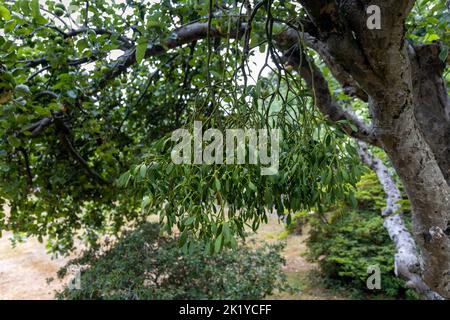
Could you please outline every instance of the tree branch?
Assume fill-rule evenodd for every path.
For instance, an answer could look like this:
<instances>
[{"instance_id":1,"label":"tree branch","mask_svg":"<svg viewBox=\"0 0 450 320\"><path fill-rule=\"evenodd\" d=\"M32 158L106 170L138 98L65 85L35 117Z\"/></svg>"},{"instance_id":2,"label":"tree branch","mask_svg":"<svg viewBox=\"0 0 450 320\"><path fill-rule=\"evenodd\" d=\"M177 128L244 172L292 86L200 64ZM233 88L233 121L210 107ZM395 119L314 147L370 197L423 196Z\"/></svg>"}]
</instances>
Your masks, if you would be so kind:
<instances>
[{"instance_id":1,"label":"tree branch","mask_svg":"<svg viewBox=\"0 0 450 320\"><path fill-rule=\"evenodd\" d=\"M363 162L375 172L383 188L387 198L385 208L382 212L382 216L384 220L384 226L388 232L390 237L394 244L396 249L395 260L395 274L401 277L407 281L406 285L417 292L422 296L431 300L443 300L441 296L430 289L425 283L422 278L422 273L423 262L417 250L417 246L411 234L406 227L402 213L400 211L401 207L397 202L402 199L400 191L395 182L388 169L379 158L375 157L369 150L367 145L362 142L358 142L358 152Z\"/></svg>"},{"instance_id":2,"label":"tree branch","mask_svg":"<svg viewBox=\"0 0 450 320\"><path fill-rule=\"evenodd\" d=\"M32 172L30 166L29 158L28 153L25 148L21 147L20 146L19 150L22 154L24 158L25 166L27 177L27 184L29 189L31 189L33 184L33 177Z\"/></svg>"},{"instance_id":3,"label":"tree branch","mask_svg":"<svg viewBox=\"0 0 450 320\"><path fill-rule=\"evenodd\" d=\"M197 22L184 26L173 32L172 36L168 39L162 40L160 44L152 43L148 43L144 58L162 55L168 51L168 50L188 44L198 40L205 39L208 35L208 23ZM110 71L106 73L100 85L116 77L124 72L132 65L136 62L135 51L135 47L126 52L114 62L112 63L113 67ZM245 32L246 24L241 23L238 30L232 28L229 33L221 30L213 26L210 29L209 34L210 38L227 37L231 39L243 37Z\"/></svg>"},{"instance_id":4,"label":"tree branch","mask_svg":"<svg viewBox=\"0 0 450 320\"><path fill-rule=\"evenodd\" d=\"M69 130L60 117L54 117L55 121L56 129L58 133L61 142L66 149L69 153L84 169L88 174L88 175L101 184L106 185L110 183L103 178L103 177L90 167L80 154L76 151L66 134L70 131Z\"/></svg>"},{"instance_id":5,"label":"tree branch","mask_svg":"<svg viewBox=\"0 0 450 320\"><path fill-rule=\"evenodd\" d=\"M300 53L298 46L293 46L290 50L286 51L283 58L285 63L296 68L314 95L315 104L323 114L327 116L329 120L340 127L344 132L350 136L378 147L380 144L374 133L373 128L369 127L352 112L346 111L334 101L329 90L328 83L323 75L314 63L311 62L304 54L301 60L302 53ZM338 123L343 121L350 123L348 124Z\"/></svg>"},{"instance_id":6,"label":"tree branch","mask_svg":"<svg viewBox=\"0 0 450 320\"><path fill-rule=\"evenodd\" d=\"M53 123L53 119L50 117L45 117L32 124L30 127L26 128L27 131L31 131L31 137L35 138L36 137L40 135L43 131Z\"/></svg>"},{"instance_id":7,"label":"tree branch","mask_svg":"<svg viewBox=\"0 0 450 320\"><path fill-rule=\"evenodd\" d=\"M310 35L309 33L305 32L301 34L293 28L290 28L277 36L276 41L278 47L285 48L290 48L294 45L299 43L303 44L317 52L329 68L334 77L341 85L346 95L356 97L367 103L368 99L368 95L351 75L341 64L339 64L329 51L325 43Z\"/></svg>"},{"instance_id":8,"label":"tree branch","mask_svg":"<svg viewBox=\"0 0 450 320\"><path fill-rule=\"evenodd\" d=\"M339 21L339 10L336 1L332 0L300 0L299 2L301 3L307 13L308 16L311 20L317 29L317 32L321 34L322 37L326 38L329 33L336 32L339 27L338 25Z\"/></svg>"},{"instance_id":9,"label":"tree branch","mask_svg":"<svg viewBox=\"0 0 450 320\"><path fill-rule=\"evenodd\" d=\"M88 31L92 31L98 35L117 35L117 33L113 31L101 28L90 28L86 26L83 27L78 29L74 29L64 34L64 37L67 38L74 37L80 34L82 34ZM118 35L117 39L122 43L122 49L129 49L133 47L132 40L122 35Z\"/></svg>"}]
</instances>

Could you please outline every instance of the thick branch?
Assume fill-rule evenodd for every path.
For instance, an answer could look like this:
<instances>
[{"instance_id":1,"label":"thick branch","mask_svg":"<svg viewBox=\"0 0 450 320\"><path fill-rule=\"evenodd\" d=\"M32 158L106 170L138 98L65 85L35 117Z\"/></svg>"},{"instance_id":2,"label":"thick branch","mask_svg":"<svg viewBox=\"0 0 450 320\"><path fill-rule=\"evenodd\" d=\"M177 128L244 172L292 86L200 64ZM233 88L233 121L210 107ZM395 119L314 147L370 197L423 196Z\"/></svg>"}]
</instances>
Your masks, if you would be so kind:
<instances>
[{"instance_id":1,"label":"thick branch","mask_svg":"<svg viewBox=\"0 0 450 320\"><path fill-rule=\"evenodd\" d=\"M50 117L46 117L44 118L39 120L26 129L27 131L31 131L31 137L33 137L33 138L38 136L48 127L53 123L53 119Z\"/></svg>"},{"instance_id":2,"label":"thick branch","mask_svg":"<svg viewBox=\"0 0 450 320\"><path fill-rule=\"evenodd\" d=\"M289 49L294 45L298 43L303 44L317 52L329 68L334 77L341 85L345 93L349 96L354 96L366 102L368 101L368 95L360 86L345 68L340 64L336 60L329 51L325 43L312 36L306 32L302 34L298 31L292 28L290 28L277 36L276 41L278 47Z\"/></svg>"},{"instance_id":3,"label":"thick branch","mask_svg":"<svg viewBox=\"0 0 450 320\"><path fill-rule=\"evenodd\" d=\"M330 33L336 32L339 27L339 10L336 1L332 0L300 0L300 2L306 11L309 17L317 29L317 32L320 33L322 37L326 37Z\"/></svg>"},{"instance_id":4,"label":"thick branch","mask_svg":"<svg viewBox=\"0 0 450 320\"><path fill-rule=\"evenodd\" d=\"M315 103L321 112L329 118L329 120L338 125L346 133L350 136L373 145L378 146L379 142L373 132L373 129L368 126L352 112L348 112L335 102L332 97L326 79L317 67L304 55L302 60L300 58L300 53L296 45L284 54L285 63L296 68L314 95ZM338 123L343 121L349 122L349 124Z\"/></svg>"},{"instance_id":5,"label":"thick branch","mask_svg":"<svg viewBox=\"0 0 450 320\"><path fill-rule=\"evenodd\" d=\"M33 176L31 171L28 153L26 149L22 147L20 147L19 150L22 154L24 159L26 172L27 176L27 180L28 188L30 189L32 188L33 180Z\"/></svg>"},{"instance_id":6,"label":"thick branch","mask_svg":"<svg viewBox=\"0 0 450 320\"><path fill-rule=\"evenodd\" d=\"M396 248L395 261L395 273L407 281L406 285L417 292L422 296L431 300L442 300L441 296L430 289L425 283L422 278L422 273L423 262L417 250L416 244L411 234L406 227L404 222L402 213L399 212L401 208L398 202L401 198L401 194L387 168L380 159L371 154L366 144L358 141L358 151L364 163L372 169L377 175L387 197L386 206L382 213L385 227Z\"/></svg>"},{"instance_id":7,"label":"thick branch","mask_svg":"<svg viewBox=\"0 0 450 320\"><path fill-rule=\"evenodd\" d=\"M31 137L36 137L40 135L43 131L51 125L53 124L53 117L49 116L51 117L46 117L41 119L27 127L24 130L31 132ZM45 96L49 97L54 100L58 99L58 95L57 94L53 92L48 90L44 90L36 94L34 98L37 100L41 97L45 97ZM54 113L58 116L60 115L60 112L58 112Z\"/></svg>"},{"instance_id":8,"label":"thick branch","mask_svg":"<svg viewBox=\"0 0 450 320\"><path fill-rule=\"evenodd\" d=\"M175 31L169 39L162 40L160 44L150 43L147 45L147 49L145 54L145 58L161 55L172 49L191 43L195 41L207 38L208 34L208 23L202 23L198 22L187 25ZM113 63L113 68L105 76L102 83L116 77L124 72L132 65L136 62L135 52L135 48L132 48L124 53L118 60ZM227 37L231 39L242 36L244 34L246 26L245 24L240 24L239 29L233 29L228 33L212 26L210 31L209 36L213 38L223 37Z\"/></svg>"},{"instance_id":9,"label":"thick branch","mask_svg":"<svg viewBox=\"0 0 450 320\"><path fill-rule=\"evenodd\" d=\"M412 77L414 101L414 109L415 117L419 124L423 135L432 150L442 172L449 185L450 181L450 98L448 94L448 90L444 76L445 65L439 56L442 50L442 45L437 42L432 44L412 46L409 46L409 53L412 66Z\"/></svg>"}]
</instances>

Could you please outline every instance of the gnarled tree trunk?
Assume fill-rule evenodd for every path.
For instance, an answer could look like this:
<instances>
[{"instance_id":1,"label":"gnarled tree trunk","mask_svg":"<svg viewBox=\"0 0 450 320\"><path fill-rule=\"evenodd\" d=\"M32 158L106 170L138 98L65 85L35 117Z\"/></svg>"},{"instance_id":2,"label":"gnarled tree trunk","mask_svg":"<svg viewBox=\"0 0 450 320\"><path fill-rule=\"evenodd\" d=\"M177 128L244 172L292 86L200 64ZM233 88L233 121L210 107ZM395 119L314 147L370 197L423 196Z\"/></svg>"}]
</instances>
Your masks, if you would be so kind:
<instances>
[{"instance_id":1,"label":"gnarled tree trunk","mask_svg":"<svg viewBox=\"0 0 450 320\"><path fill-rule=\"evenodd\" d=\"M342 128L353 137L384 149L391 161L404 186L413 208L414 237L419 246L423 261L422 268L414 275L422 278L426 286L438 294L425 294L428 298L440 296L450 299L450 188L448 183L450 176L450 122L449 99L443 76L445 64L439 59L440 47L439 43L412 47L405 39L404 22L414 4L414 0L368 1L322 1L305 0L300 1L307 11L312 24L306 27L305 43L320 55L338 80L347 91L368 102L373 123L372 128L368 128L349 115L332 100L325 80L318 69L310 66L299 66L299 71L316 96L316 105L333 121L345 119L354 123L359 130L348 132L348 128ZM382 30L371 30L367 29L365 9L370 5L377 5L382 9ZM286 62L295 66L307 59L295 59L301 49L294 54L292 47L285 55ZM281 39L283 43L289 42L290 34Z\"/></svg>"}]
</instances>

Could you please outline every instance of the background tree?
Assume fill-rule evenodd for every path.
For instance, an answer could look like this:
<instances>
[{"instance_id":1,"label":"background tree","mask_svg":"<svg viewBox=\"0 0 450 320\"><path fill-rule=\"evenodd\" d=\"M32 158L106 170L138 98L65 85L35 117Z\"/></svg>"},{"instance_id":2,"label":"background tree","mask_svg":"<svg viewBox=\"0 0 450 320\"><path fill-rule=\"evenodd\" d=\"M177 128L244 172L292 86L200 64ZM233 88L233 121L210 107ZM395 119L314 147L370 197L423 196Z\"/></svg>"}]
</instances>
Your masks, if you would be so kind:
<instances>
[{"instance_id":1,"label":"background tree","mask_svg":"<svg viewBox=\"0 0 450 320\"><path fill-rule=\"evenodd\" d=\"M188 236L208 238L211 251L236 244L235 235L243 235L244 226L249 223L255 230L266 218L266 212L274 209L288 220L293 210L315 208L319 212L339 199L352 198L351 187L360 174L357 151L346 136L385 151L402 182L413 207L414 240L396 241L401 275L408 278L410 286L429 298L450 297L450 230L449 148L450 122L447 69L449 34L448 29L449 15L444 1L407 0L331 1L164 1L157 3L127 0L123 2L72 1L70 7L54 1L20 0L0 4L1 30L0 101L2 201L11 207L10 216L0 213L0 229L48 237L54 249L66 251L72 247L74 234L95 241L102 230L119 232L124 224L143 221L149 212L158 212L167 229L176 224L181 232L180 241L189 247ZM274 176L262 177L257 166L174 166L170 160L171 143L168 134L179 126L191 127L195 118L220 129L278 127L283 133L280 173ZM265 68L272 69L272 76L252 78L249 61L257 48L265 53ZM392 224L392 238L397 239L396 190L391 185L387 190L391 200L384 214ZM381 10L381 29L368 29L366 8L376 4ZM360 154L366 163L383 175L382 163L371 157L366 145L360 145ZM421 247L419 257L414 241Z\"/></svg>"}]
</instances>

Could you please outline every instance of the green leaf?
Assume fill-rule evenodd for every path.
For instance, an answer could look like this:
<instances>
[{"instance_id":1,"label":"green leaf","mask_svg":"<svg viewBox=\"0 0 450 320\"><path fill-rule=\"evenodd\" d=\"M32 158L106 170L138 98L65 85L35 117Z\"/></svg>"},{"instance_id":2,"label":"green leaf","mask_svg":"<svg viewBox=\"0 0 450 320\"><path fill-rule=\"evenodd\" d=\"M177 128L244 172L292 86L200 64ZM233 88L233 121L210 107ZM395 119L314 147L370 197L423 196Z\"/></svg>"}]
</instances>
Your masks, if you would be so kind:
<instances>
[{"instance_id":1,"label":"green leaf","mask_svg":"<svg viewBox=\"0 0 450 320\"><path fill-rule=\"evenodd\" d=\"M217 191L220 191L221 189L221 183L219 179L217 178L215 178L215 187Z\"/></svg>"},{"instance_id":2,"label":"green leaf","mask_svg":"<svg viewBox=\"0 0 450 320\"><path fill-rule=\"evenodd\" d=\"M232 249L236 249L237 247L237 243L236 239L232 236L230 238L230 245Z\"/></svg>"},{"instance_id":3,"label":"green leaf","mask_svg":"<svg viewBox=\"0 0 450 320\"><path fill-rule=\"evenodd\" d=\"M217 253L220 251L222 245L223 235L224 234L220 234L216 240L214 244L214 252Z\"/></svg>"},{"instance_id":4,"label":"green leaf","mask_svg":"<svg viewBox=\"0 0 450 320\"><path fill-rule=\"evenodd\" d=\"M356 208L358 204L354 194L352 191L349 195L350 205L351 203L352 208Z\"/></svg>"},{"instance_id":5,"label":"green leaf","mask_svg":"<svg viewBox=\"0 0 450 320\"><path fill-rule=\"evenodd\" d=\"M11 20L6 23L5 22L4 31L5 33L9 33L13 31L15 26L16 26L16 22L15 20Z\"/></svg>"},{"instance_id":6,"label":"green leaf","mask_svg":"<svg viewBox=\"0 0 450 320\"><path fill-rule=\"evenodd\" d=\"M19 5L19 6L24 14L27 15L31 14L30 13L29 1L27 0L20 0Z\"/></svg>"},{"instance_id":7,"label":"green leaf","mask_svg":"<svg viewBox=\"0 0 450 320\"><path fill-rule=\"evenodd\" d=\"M9 20L11 19L11 15L9 10L5 7L0 5L0 17L4 19L5 20Z\"/></svg>"},{"instance_id":8,"label":"green leaf","mask_svg":"<svg viewBox=\"0 0 450 320\"><path fill-rule=\"evenodd\" d=\"M77 43L77 47L80 52L82 52L84 49L89 48L89 44L87 40L85 39L80 39Z\"/></svg>"},{"instance_id":9,"label":"green leaf","mask_svg":"<svg viewBox=\"0 0 450 320\"><path fill-rule=\"evenodd\" d=\"M41 15L40 10L39 4L39 0L32 0L31 5L31 12L34 19L37 24L42 25L46 24L48 21Z\"/></svg>"},{"instance_id":10,"label":"green leaf","mask_svg":"<svg viewBox=\"0 0 450 320\"><path fill-rule=\"evenodd\" d=\"M332 176L332 172L329 168L324 171L322 179L323 179L323 185L327 185L330 184Z\"/></svg>"},{"instance_id":11,"label":"green leaf","mask_svg":"<svg viewBox=\"0 0 450 320\"><path fill-rule=\"evenodd\" d=\"M130 173L129 172L125 172L125 173L121 175L118 179L116 184L117 184L118 187L126 187L131 177Z\"/></svg>"},{"instance_id":12,"label":"green leaf","mask_svg":"<svg viewBox=\"0 0 450 320\"><path fill-rule=\"evenodd\" d=\"M166 170L166 174L169 175L171 174L174 168L174 164L172 163L171 163L167 166Z\"/></svg>"},{"instance_id":13,"label":"green leaf","mask_svg":"<svg viewBox=\"0 0 450 320\"><path fill-rule=\"evenodd\" d=\"M346 144L345 147L348 153L352 155L356 155L357 153L356 149L350 144Z\"/></svg>"},{"instance_id":14,"label":"green leaf","mask_svg":"<svg viewBox=\"0 0 450 320\"><path fill-rule=\"evenodd\" d=\"M444 62L446 61L449 54L449 47L444 47L441 51L439 55L440 60Z\"/></svg>"},{"instance_id":15,"label":"green leaf","mask_svg":"<svg viewBox=\"0 0 450 320\"><path fill-rule=\"evenodd\" d=\"M143 200L142 201L142 209L146 208L150 203L151 202L151 198L148 196L144 196Z\"/></svg>"},{"instance_id":16,"label":"green leaf","mask_svg":"<svg viewBox=\"0 0 450 320\"><path fill-rule=\"evenodd\" d=\"M31 3L31 12L33 17L37 19L42 15L40 13L39 0L32 0Z\"/></svg>"},{"instance_id":17,"label":"green leaf","mask_svg":"<svg viewBox=\"0 0 450 320\"><path fill-rule=\"evenodd\" d=\"M35 17L35 22L39 25L44 25L48 23L48 20L46 19L41 15L39 15L36 19Z\"/></svg>"},{"instance_id":18,"label":"green leaf","mask_svg":"<svg viewBox=\"0 0 450 320\"><path fill-rule=\"evenodd\" d=\"M20 146L21 142L20 141L17 137L11 136L10 135L7 139L10 145L14 147L16 147Z\"/></svg>"},{"instance_id":19,"label":"green leaf","mask_svg":"<svg viewBox=\"0 0 450 320\"><path fill-rule=\"evenodd\" d=\"M265 44L261 44L259 47L259 52L261 53L265 53L266 49L266 45Z\"/></svg>"},{"instance_id":20,"label":"green leaf","mask_svg":"<svg viewBox=\"0 0 450 320\"><path fill-rule=\"evenodd\" d=\"M142 164L141 168L140 166L140 176L141 178L145 178L147 170L147 166L145 164Z\"/></svg>"},{"instance_id":21,"label":"green leaf","mask_svg":"<svg viewBox=\"0 0 450 320\"><path fill-rule=\"evenodd\" d=\"M181 234L179 238L179 246L182 247L187 243L188 237L188 232L186 228Z\"/></svg>"},{"instance_id":22,"label":"green leaf","mask_svg":"<svg viewBox=\"0 0 450 320\"><path fill-rule=\"evenodd\" d=\"M190 217L186 220L184 224L186 225L190 225L194 223L195 221L195 216L192 216Z\"/></svg>"},{"instance_id":23,"label":"green leaf","mask_svg":"<svg viewBox=\"0 0 450 320\"><path fill-rule=\"evenodd\" d=\"M429 42L431 42L436 41L440 39L440 36L436 34L427 34L426 37Z\"/></svg>"},{"instance_id":24,"label":"green leaf","mask_svg":"<svg viewBox=\"0 0 450 320\"><path fill-rule=\"evenodd\" d=\"M292 217L290 213L289 213L286 218L286 224L289 226L290 225L292 221Z\"/></svg>"},{"instance_id":25,"label":"green leaf","mask_svg":"<svg viewBox=\"0 0 450 320\"><path fill-rule=\"evenodd\" d=\"M136 48L136 60L138 64L142 61L145 55L145 53L147 48L147 44L146 42L142 42L141 44L140 42Z\"/></svg>"},{"instance_id":26,"label":"green leaf","mask_svg":"<svg viewBox=\"0 0 450 320\"><path fill-rule=\"evenodd\" d=\"M228 223L225 222L223 225L222 230L223 230L223 234L225 239L225 242L228 242L230 239L231 233L230 235L230 230L228 226Z\"/></svg>"}]
</instances>

